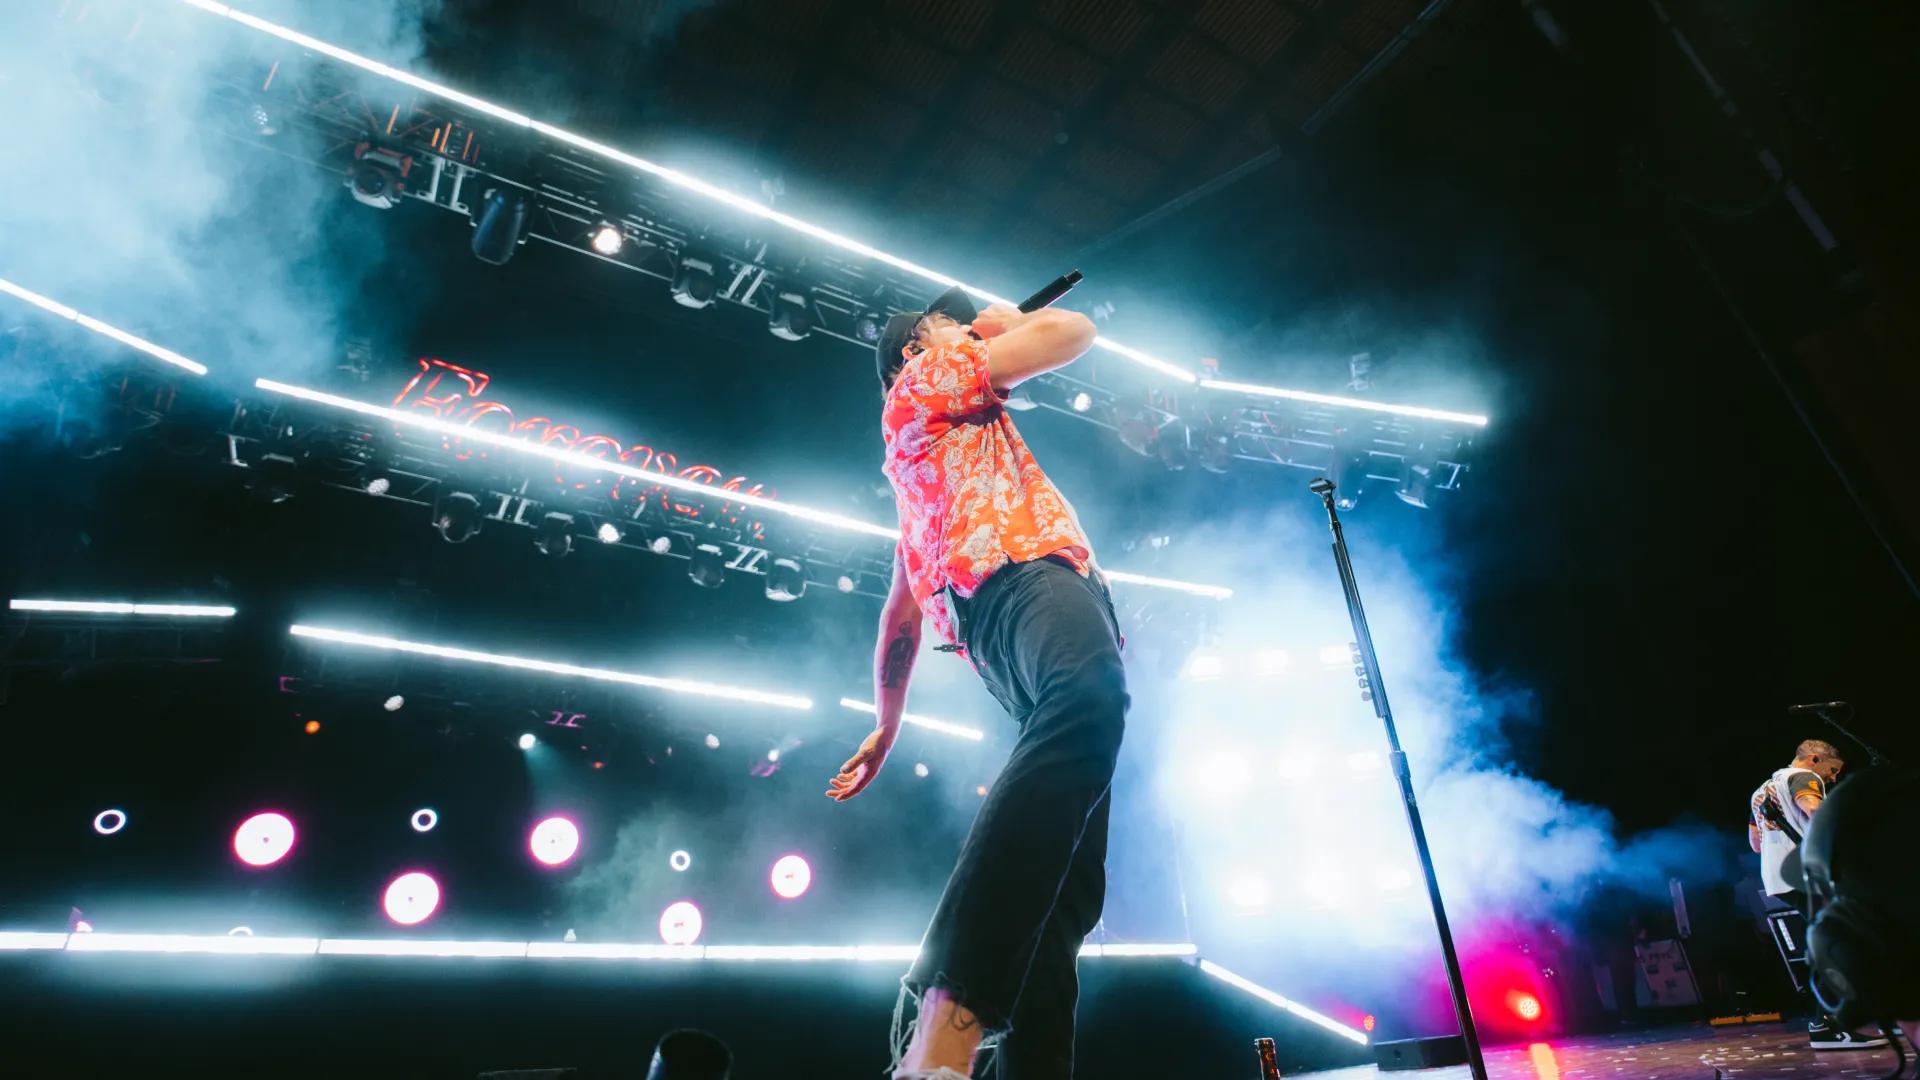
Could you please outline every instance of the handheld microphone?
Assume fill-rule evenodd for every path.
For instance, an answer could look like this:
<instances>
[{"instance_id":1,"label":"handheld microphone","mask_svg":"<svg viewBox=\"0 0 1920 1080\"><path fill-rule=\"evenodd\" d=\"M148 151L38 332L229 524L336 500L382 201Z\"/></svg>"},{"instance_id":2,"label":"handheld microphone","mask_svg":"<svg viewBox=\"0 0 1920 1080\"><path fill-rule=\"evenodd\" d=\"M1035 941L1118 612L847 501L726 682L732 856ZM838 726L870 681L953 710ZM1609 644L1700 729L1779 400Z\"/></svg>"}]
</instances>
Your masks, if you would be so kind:
<instances>
[{"instance_id":1,"label":"handheld microphone","mask_svg":"<svg viewBox=\"0 0 1920 1080\"><path fill-rule=\"evenodd\" d=\"M1845 710L1851 707L1849 703L1844 701L1823 702L1793 705L1788 707L1787 711L1790 716L1799 716L1809 714L1820 714L1828 712Z\"/></svg>"},{"instance_id":2,"label":"handheld microphone","mask_svg":"<svg viewBox=\"0 0 1920 1080\"><path fill-rule=\"evenodd\" d=\"M1056 279L1018 304L1018 310L1023 313L1030 313L1053 304L1082 280L1083 274L1076 269Z\"/></svg>"}]
</instances>

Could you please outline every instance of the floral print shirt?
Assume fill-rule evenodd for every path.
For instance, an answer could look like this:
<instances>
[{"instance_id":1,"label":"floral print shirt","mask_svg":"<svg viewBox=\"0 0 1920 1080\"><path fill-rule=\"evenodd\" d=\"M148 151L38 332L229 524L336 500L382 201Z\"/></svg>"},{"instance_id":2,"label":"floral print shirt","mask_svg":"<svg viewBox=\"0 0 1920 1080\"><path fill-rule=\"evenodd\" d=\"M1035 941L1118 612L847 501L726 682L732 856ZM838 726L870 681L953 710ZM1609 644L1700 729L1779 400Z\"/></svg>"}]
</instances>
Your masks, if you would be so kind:
<instances>
[{"instance_id":1,"label":"floral print shirt","mask_svg":"<svg viewBox=\"0 0 1920 1080\"><path fill-rule=\"evenodd\" d=\"M1092 549L1071 507L1041 470L989 380L986 342L971 339L923 351L903 367L885 398L881 427L887 454L883 469L895 492L902 535L897 551L914 597L947 644L959 646L950 608L936 595L949 585L961 597L969 597L996 571L1007 564L1060 555L1084 575L1093 573Z\"/></svg>"}]
</instances>

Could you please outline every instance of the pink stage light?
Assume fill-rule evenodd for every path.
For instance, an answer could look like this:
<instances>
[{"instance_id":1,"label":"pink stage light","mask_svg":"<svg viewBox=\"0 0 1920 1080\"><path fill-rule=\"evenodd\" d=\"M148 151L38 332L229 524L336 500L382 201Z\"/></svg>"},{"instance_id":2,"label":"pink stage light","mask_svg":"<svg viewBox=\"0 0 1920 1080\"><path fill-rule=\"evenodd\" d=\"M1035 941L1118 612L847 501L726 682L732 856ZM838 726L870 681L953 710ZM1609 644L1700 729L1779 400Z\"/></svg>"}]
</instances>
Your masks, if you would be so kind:
<instances>
[{"instance_id":1,"label":"pink stage light","mask_svg":"<svg viewBox=\"0 0 1920 1080\"><path fill-rule=\"evenodd\" d=\"M1508 1004L1514 1015L1524 1021L1531 1023L1540 1020L1544 1011L1540 1000L1532 994L1521 992L1514 992L1508 995Z\"/></svg>"},{"instance_id":2,"label":"pink stage light","mask_svg":"<svg viewBox=\"0 0 1920 1080\"><path fill-rule=\"evenodd\" d=\"M662 940L668 945L685 946L692 945L698 940L703 928L703 919L699 908L689 901L678 901L671 904L664 910L659 923L659 929Z\"/></svg>"},{"instance_id":3,"label":"pink stage light","mask_svg":"<svg viewBox=\"0 0 1920 1080\"><path fill-rule=\"evenodd\" d=\"M811 883L811 867L801 855L791 854L780 857L773 865L770 876L771 889L783 899L797 899L807 891Z\"/></svg>"},{"instance_id":4,"label":"pink stage light","mask_svg":"<svg viewBox=\"0 0 1920 1080\"><path fill-rule=\"evenodd\" d=\"M529 841L529 848L534 858L544 865L557 867L568 863L577 853L580 842L580 833L575 823L565 817L555 816L541 820L532 830Z\"/></svg>"},{"instance_id":5,"label":"pink stage light","mask_svg":"<svg viewBox=\"0 0 1920 1080\"><path fill-rule=\"evenodd\" d=\"M276 812L268 811L255 814L243 821L235 831L232 844L235 855L242 861L252 866L263 867L277 863L289 854L295 842L295 827L286 815Z\"/></svg>"},{"instance_id":6,"label":"pink stage light","mask_svg":"<svg viewBox=\"0 0 1920 1080\"><path fill-rule=\"evenodd\" d=\"M410 926L417 925L432 916L439 906L440 890L434 878L424 872L407 872L395 878L385 890L383 904L386 915L399 925Z\"/></svg>"}]
</instances>

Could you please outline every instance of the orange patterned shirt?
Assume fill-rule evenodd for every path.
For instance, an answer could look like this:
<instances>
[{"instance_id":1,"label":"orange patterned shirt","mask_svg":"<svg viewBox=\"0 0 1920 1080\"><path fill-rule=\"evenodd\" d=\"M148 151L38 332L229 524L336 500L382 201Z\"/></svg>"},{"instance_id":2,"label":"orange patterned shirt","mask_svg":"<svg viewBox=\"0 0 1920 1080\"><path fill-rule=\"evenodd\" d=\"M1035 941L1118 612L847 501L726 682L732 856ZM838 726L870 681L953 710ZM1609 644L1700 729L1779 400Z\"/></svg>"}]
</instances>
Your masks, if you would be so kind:
<instances>
[{"instance_id":1,"label":"orange patterned shirt","mask_svg":"<svg viewBox=\"0 0 1920 1080\"><path fill-rule=\"evenodd\" d=\"M1085 575L1093 569L1092 549L1070 505L1043 473L1003 406L1006 398L991 387L986 342L972 339L928 350L907 362L885 398L881 428L887 452L883 469L895 492L902 534L897 550L914 597L946 643L959 646L948 605L934 598L946 586L966 598L1002 566L1059 554Z\"/></svg>"}]
</instances>

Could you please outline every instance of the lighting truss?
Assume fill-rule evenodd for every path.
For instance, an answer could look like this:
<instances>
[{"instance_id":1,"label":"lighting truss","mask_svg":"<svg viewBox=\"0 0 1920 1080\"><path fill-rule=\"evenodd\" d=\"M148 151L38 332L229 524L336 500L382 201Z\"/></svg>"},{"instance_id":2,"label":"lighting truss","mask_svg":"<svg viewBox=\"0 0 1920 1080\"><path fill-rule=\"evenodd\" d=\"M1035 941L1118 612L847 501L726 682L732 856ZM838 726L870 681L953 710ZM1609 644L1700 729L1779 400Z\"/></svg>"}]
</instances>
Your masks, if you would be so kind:
<instances>
[{"instance_id":1,"label":"lighting truss","mask_svg":"<svg viewBox=\"0 0 1920 1080\"><path fill-rule=\"evenodd\" d=\"M921 308L929 287L959 286L981 301L1011 303L1009 299L780 210L703 179L364 56L213 0L180 0L187 5L427 95L394 102L368 98L339 68L281 75L281 98L293 106L294 120L322 136L321 143L342 152L372 135L425 166L425 179L405 191L412 198L471 216L470 194L504 186L528 194L544 212L532 215L530 237L670 281L682 256L691 251L714 268L716 298L770 312L781 280L806 263L805 277L818 331L865 346L857 328L866 315ZM1203 380L1189 369L1101 335L1094 347L1171 380L1176 387L1197 387L1225 395L1481 429L1489 422L1481 415L1220 380ZM750 229L728 236L712 222L675 222L688 194L746 219ZM641 241L612 256L593 250L589 237L598 224L610 221ZM509 175L487 158L503 141L535 149L524 175ZM242 117L260 79L237 75L227 88L234 98L232 116ZM805 237L804 251L781 254L791 243L756 233L754 227ZM335 156L314 163L343 173L348 164ZM273 137L236 127L236 136L258 142ZM388 116L384 131L368 131L369 116ZM524 152L491 154L493 160L528 160Z\"/></svg>"},{"instance_id":2,"label":"lighting truss","mask_svg":"<svg viewBox=\"0 0 1920 1080\"><path fill-rule=\"evenodd\" d=\"M982 741L985 733L978 729L946 721L911 713L903 713L902 718L903 722L935 731L956 736L974 741ZM848 709L872 715L877 715L875 704L842 697L839 704Z\"/></svg>"},{"instance_id":3,"label":"lighting truss","mask_svg":"<svg viewBox=\"0 0 1920 1080\"><path fill-rule=\"evenodd\" d=\"M14 598L9 601L10 610L19 611L59 613L125 615L165 617L199 617L226 618L236 615L236 609L230 606L164 603L137 603L106 601L88 601Z\"/></svg>"},{"instance_id":4,"label":"lighting truss","mask_svg":"<svg viewBox=\"0 0 1920 1080\"><path fill-rule=\"evenodd\" d=\"M802 696L783 694L693 680L654 676L403 640L390 637L329 628L294 624L289 630L293 636L342 645L369 648L555 675L664 690L670 692L799 710L811 710L812 700Z\"/></svg>"},{"instance_id":5,"label":"lighting truss","mask_svg":"<svg viewBox=\"0 0 1920 1080\"><path fill-rule=\"evenodd\" d=\"M205 375L208 369L203 365L145 339L60 303L6 279L0 277L0 293L6 293L56 316L73 322L87 329L128 346L168 364L199 376Z\"/></svg>"}]
</instances>

